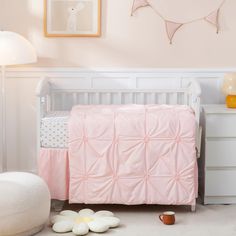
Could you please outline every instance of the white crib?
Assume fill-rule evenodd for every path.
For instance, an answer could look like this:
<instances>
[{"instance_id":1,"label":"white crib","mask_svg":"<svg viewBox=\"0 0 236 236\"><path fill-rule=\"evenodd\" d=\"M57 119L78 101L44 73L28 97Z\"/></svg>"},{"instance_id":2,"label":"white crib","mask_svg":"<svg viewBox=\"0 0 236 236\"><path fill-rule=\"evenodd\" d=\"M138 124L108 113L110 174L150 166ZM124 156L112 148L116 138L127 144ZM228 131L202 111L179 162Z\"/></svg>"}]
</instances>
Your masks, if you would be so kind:
<instances>
[{"instance_id":1,"label":"white crib","mask_svg":"<svg viewBox=\"0 0 236 236\"><path fill-rule=\"evenodd\" d=\"M197 130L196 135L196 146L198 157L200 152L201 134L201 127L199 126L200 110L200 101L201 89L196 79L176 77L172 78L164 76L161 76L153 72L138 73L126 72L87 71L80 72L67 78L52 78L45 76L38 85L36 93L38 100L38 149L42 147L40 140L41 120L53 111L69 111L75 104L173 104L173 105L177 104L190 106L194 110Z\"/></svg>"}]
</instances>

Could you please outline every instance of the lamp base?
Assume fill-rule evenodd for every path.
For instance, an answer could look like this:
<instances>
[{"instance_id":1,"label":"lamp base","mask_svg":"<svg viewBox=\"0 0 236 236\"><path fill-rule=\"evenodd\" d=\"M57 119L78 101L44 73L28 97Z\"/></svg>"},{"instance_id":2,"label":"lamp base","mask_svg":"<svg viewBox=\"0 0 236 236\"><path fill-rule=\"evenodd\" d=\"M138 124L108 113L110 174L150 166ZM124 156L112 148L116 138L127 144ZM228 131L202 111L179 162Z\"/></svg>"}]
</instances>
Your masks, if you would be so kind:
<instances>
[{"instance_id":1,"label":"lamp base","mask_svg":"<svg viewBox=\"0 0 236 236\"><path fill-rule=\"evenodd\" d=\"M228 95L226 98L226 104L228 108L236 108L236 95Z\"/></svg>"}]
</instances>

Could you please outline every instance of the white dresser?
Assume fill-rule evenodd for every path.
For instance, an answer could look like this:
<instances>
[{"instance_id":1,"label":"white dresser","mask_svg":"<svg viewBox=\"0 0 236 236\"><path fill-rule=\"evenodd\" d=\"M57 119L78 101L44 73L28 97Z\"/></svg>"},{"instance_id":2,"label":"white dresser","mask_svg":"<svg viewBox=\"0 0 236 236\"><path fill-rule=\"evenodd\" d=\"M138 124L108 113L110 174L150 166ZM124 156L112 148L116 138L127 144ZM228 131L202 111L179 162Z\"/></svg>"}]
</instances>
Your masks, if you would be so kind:
<instances>
[{"instance_id":1,"label":"white dresser","mask_svg":"<svg viewBox=\"0 0 236 236\"><path fill-rule=\"evenodd\" d=\"M200 175L200 189L202 189L204 204L236 204L236 109L227 109L225 105L207 105L203 107L203 116L204 136L202 150L202 166L200 167L203 171Z\"/></svg>"}]
</instances>

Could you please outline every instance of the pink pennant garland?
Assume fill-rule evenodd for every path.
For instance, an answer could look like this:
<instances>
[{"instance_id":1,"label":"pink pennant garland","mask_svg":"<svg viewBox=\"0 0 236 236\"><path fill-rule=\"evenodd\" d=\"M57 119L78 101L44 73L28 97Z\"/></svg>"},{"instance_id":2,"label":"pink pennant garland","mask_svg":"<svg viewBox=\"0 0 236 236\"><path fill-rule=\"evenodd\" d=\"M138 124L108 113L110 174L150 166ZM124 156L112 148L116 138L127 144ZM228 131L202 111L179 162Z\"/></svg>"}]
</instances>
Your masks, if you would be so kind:
<instances>
[{"instance_id":1,"label":"pink pennant garland","mask_svg":"<svg viewBox=\"0 0 236 236\"><path fill-rule=\"evenodd\" d=\"M166 29L167 35L170 41L170 44L172 44L172 40L174 36L178 29L180 29L181 25L182 27L183 25L182 23L178 23L166 20L165 22L166 26Z\"/></svg>"},{"instance_id":2,"label":"pink pennant garland","mask_svg":"<svg viewBox=\"0 0 236 236\"><path fill-rule=\"evenodd\" d=\"M165 21L166 31L168 37L170 42L170 44L172 44L173 36L174 38L175 34L183 25L192 23L200 20L204 20L216 27L217 31L218 34L219 30L219 13L222 6L225 2L227 0L222 0L221 4L217 7L219 8L213 11L208 15L204 17L195 19L193 20L182 23L180 23L172 21L167 20L164 16L149 3L149 0L133 0L133 3L131 15L132 16L135 11L140 8L143 7L149 6L152 7L157 14L158 15Z\"/></svg>"},{"instance_id":3,"label":"pink pennant garland","mask_svg":"<svg viewBox=\"0 0 236 236\"><path fill-rule=\"evenodd\" d=\"M216 27L217 31L218 34L219 30L219 15L220 9L217 9L217 10L213 12L204 18L204 20L205 20Z\"/></svg>"},{"instance_id":4,"label":"pink pennant garland","mask_svg":"<svg viewBox=\"0 0 236 236\"><path fill-rule=\"evenodd\" d=\"M134 0L133 3L131 14L132 16L134 12L138 9L142 7L150 6L149 2L146 0Z\"/></svg>"}]
</instances>

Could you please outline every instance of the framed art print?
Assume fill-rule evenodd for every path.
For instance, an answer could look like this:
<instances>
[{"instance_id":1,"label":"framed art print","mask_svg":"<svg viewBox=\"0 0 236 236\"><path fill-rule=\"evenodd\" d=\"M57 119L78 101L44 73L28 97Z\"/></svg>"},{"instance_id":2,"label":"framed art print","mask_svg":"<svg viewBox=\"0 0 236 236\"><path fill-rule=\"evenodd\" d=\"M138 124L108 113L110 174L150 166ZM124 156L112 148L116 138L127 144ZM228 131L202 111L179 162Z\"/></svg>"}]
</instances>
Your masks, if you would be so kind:
<instances>
[{"instance_id":1,"label":"framed art print","mask_svg":"<svg viewBox=\"0 0 236 236\"><path fill-rule=\"evenodd\" d=\"M101 30L101 0L45 0L44 19L44 26L45 36L50 37L96 37L100 36Z\"/></svg>"}]
</instances>

